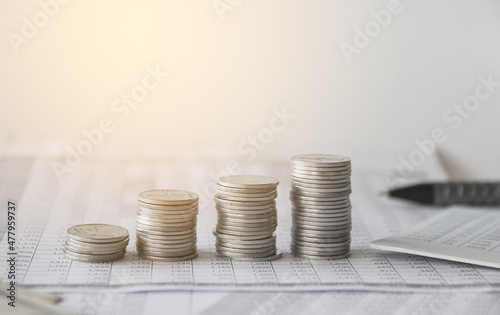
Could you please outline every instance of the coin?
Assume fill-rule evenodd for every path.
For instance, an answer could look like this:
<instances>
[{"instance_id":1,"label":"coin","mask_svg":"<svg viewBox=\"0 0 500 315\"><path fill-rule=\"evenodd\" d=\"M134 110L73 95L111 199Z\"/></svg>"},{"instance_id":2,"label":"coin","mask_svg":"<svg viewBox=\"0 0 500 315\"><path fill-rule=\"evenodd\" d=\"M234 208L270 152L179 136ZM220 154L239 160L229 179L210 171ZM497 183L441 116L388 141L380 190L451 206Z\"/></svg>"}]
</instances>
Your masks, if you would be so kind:
<instances>
[{"instance_id":1,"label":"coin","mask_svg":"<svg viewBox=\"0 0 500 315\"><path fill-rule=\"evenodd\" d=\"M156 205L181 205L190 204L194 203L198 201L198 195L194 193L188 191L178 190L165 189L163 190L152 190L141 192L139 195L139 201L145 203Z\"/></svg>"},{"instance_id":2,"label":"coin","mask_svg":"<svg viewBox=\"0 0 500 315\"><path fill-rule=\"evenodd\" d=\"M198 209L198 204L195 200L195 202L183 205L158 205L146 203L139 201L138 202L139 208L145 210L158 210L162 212L167 212L171 211L175 212L184 211L190 212L188 211L197 211Z\"/></svg>"},{"instance_id":3,"label":"coin","mask_svg":"<svg viewBox=\"0 0 500 315\"><path fill-rule=\"evenodd\" d=\"M309 255L298 252L292 252L293 255L299 258L302 258L312 260L335 260L344 259L350 257L350 252L342 255L322 256Z\"/></svg>"},{"instance_id":4,"label":"coin","mask_svg":"<svg viewBox=\"0 0 500 315\"><path fill-rule=\"evenodd\" d=\"M236 207L247 208L245 207L253 208L263 206L261 207L266 207L275 206L275 203L276 204L274 200L270 201L254 201L256 200L248 201L234 201L222 198L221 198L216 194L214 197L216 204L228 207Z\"/></svg>"},{"instance_id":5,"label":"coin","mask_svg":"<svg viewBox=\"0 0 500 315\"><path fill-rule=\"evenodd\" d=\"M68 229L68 237L74 240L85 241L96 243L107 243L116 241L120 241L128 237L128 231L124 228L119 226L107 224L83 224L74 226Z\"/></svg>"},{"instance_id":6,"label":"coin","mask_svg":"<svg viewBox=\"0 0 500 315\"><path fill-rule=\"evenodd\" d=\"M217 191L222 192L236 193L253 194L264 193L268 193L271 191L275 190L275 188L242 188L228 187L218 184L217 185Z\"/></svg>"},{"instance_id":7,"label":"coin","mask_svg":"<svg viewBox=\"0 0 500 315\"><path fill-rule=\"evenodd\" d=\"M278 180L270 176L238 175L236 176L228 176L220 178L217 187L217 193L214 197L217 213L217 224L213 233L216 238L216 251L220 255L236 259L265 259L269 257L276 259L282 256L276 254L276 237L274 232L277 226L277 214L276 203Z\"/></svg>"},{"instance_id":8,"label":"coin","mask_svg":"<svg viewBox=\"0 0 500 315\"><path fill-rule=\"evenodd\" d=\"M290 199L292 203L292 224L291 233L292 239L291 248L292 254L298 257L313 259L340 259L350 254L351 211L352 207L349 198L351 191L351 160L347 157L338 155L316 154L308 154L292 157L291 162L292 166Z\"/></svg>"},{"instance_id":9,"label":"coin","mask_svg":"<svg viewBox=\"0 0 500 315\"><path fill-rule=\"evenodd\" d=\"M233 175L229 176L221 177L218 184L222 186L236 188L276 188L280 182L276 178L268 176L254 175Z\"/></svg>"},{"instance_id":10,"label":"coin","mask_svg":"<svg viewBox=\"0 0 500 315\"><path fill-rule=\"evenodd\" d=\"M148 255L140 253L139 254L140 257L145 259L158 261L169 262L176 262L190 260L194 259L198 257L198 252L195 253L190 255L178 257L167 257Z\"/></svg>"},{"instance_id":11,"label":"coin","mask_svg":"<svg viewBox=\"0 0 500 315\"><path fill-rule=\"evenodd\" d=\"M298 155L291 158L292 163L298 165L326 166L328 167L333 166L347 166L351 164L350 158L341 155L321 154L307 154L305 155Z\"/></svg>"},{"instance_id":12,"label":"coin","mask_svg":"<svg viewBox=\"0 0 500 315\"><path fill-rule=\"evenodd\" d=\"M64 254L68 259L81 262L95 263L100 262L109 262L118 260L122 258L125 254L125 250L120 252L115 253L98 255L96 254L86 254L76 253L64 248L63 251Z\"/></svg>"},{"instance_id":13,"label":"coin","mask_svg":"<svg viewBox=\"0 0 500 315\"><path fill-rule=\"evenodd\" d=\"M163 261L175 261L188 260L197 257L197 236L196 232L198 208L198 195L189 191L177 190L150 190L140 193L138 197L139 205L136 220L136 250L140 257L147 259Z\"/></svg>"}]
</instances>

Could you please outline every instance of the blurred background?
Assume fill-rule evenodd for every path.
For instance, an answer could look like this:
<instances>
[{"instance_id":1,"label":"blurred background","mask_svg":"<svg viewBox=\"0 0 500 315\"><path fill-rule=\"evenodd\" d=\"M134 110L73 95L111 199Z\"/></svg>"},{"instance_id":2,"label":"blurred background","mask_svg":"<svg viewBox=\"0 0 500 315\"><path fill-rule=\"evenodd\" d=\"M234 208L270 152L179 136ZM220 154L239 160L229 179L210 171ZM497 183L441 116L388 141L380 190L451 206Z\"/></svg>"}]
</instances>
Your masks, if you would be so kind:
<instances>
[{"instance_id":1,"label":"blurred background","mask_svg":"<svg viewBox=\"0 0 500 315\"><path fill-rule=\"evenodd\" d=\"M205 156L250 162L268 159L287 159L294 154L315 153L338 153L350 156L361 163L386 164L395 168L405 161L415 166L437 152L459 178L500 178L499 156L500 114L500 2L493 0L463 1L372 1L249 1L241 0L165 1L28 0L0 2L0 74L0 155L32 154L53 156L64 155L73 150L81 155L127 157Z\"/></svg>"}]
</instances>

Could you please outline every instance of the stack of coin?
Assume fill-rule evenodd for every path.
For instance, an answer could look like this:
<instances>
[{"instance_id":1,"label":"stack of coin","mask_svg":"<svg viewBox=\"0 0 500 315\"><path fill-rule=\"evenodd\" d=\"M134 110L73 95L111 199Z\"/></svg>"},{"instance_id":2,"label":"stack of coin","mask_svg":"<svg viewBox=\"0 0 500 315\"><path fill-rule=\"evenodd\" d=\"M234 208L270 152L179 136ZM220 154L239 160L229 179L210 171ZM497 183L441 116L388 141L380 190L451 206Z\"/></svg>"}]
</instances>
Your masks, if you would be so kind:
<instances>
[{"instance_id":1,"label":"stack of coin","mask_svg":"<svg viewBox=\"0 0 500 315\"><path fill-rule=\"evenodd\" d=\"M139 193L139 208L137 213L136 228L136 237L137 235L136 248L138 253L142 258L161 261L182 261L196 258L198 256L197 247L197 236L196 231L198 208L198 195L191 192L179 190L150 190Z\"/></svg>"},{"instance_id":2,"label":"stack of coin","mask_svg":"<svg viewBox=\"0 0 500 315\"><path fill-rule=\"evenodd\" d=\"M214 197L218 214L217 225L213 233L216 237L216 251L220 255L239 260L250 261L263 261L281 258L282 254L276 247L276 236L274 232L277 226L277 214L275 198L277 197L277 188L279 181L273 177L253 175L235 175L235 176L220 177L217 188L218 193Z\"/></svg>"},{"instance_id":3,"label":"stack of coin","mask_svg":"<svg viewBox=\"0 0 500 315\"><path fill-rule=\"evenodd\" d=\"M304 258L313 259L337 259L349 257L350 253L350 233L352 225L351 218L351 204L349 198L351 191L350 179L351 171L351 160L347 157L336 155L328 155L312 154L295 156L291 160L292 164L291 179L292 188L290 194L292 205L292 239L291 250L293 255Z\"/></svg>"},{"instance_id":4,"label":"stack of coin","mask_svg":"<svg viewBox=\"0 0 500 315\"><path fill-rule=\"evenodd\" d=\"M126 248L129 242L129 234L127 229L116 225L100 224L85 224L74 226L67 230L68 236L63 252L68 259L83 262L108 262L117 260L122 258L126 252Z\"/></svg>"}]
</instances>

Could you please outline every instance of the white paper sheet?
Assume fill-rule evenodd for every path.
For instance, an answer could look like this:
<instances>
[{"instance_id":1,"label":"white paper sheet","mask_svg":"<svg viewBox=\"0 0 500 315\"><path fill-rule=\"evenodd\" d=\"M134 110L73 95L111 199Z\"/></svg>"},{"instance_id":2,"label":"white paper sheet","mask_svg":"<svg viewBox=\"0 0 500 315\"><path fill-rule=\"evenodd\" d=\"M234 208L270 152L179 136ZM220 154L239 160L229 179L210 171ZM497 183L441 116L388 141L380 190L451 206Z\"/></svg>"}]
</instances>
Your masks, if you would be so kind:
<instances>
[{"instance_id":1,"label":"white paper sheet","mask_svg":"<svg viewBox=\"0 0 500 315\"><path fill-rule=\"evenodd\" d=\"M456 207L433 217L400 234L371 242L370 247L378 249L413 254L468 263L496 268L500 268L500 208L487 209Z\"/></svg>"},{"instance_id":2,"label":"white paper sheet","mask_svg":"<svg viewBox=\"0 0 500 315\"><path fill-rule=\"evenodd\" d=\"M319 315L325 314L346 315L416 315L423 314L430 315L467 315L471 314L496 315L500 313L500 293L438 292L430 293L389 293L360 291L344 292L257 292L253 293L243 292L196 292L176 292L118 293L112 293L101 295L91 293L83 294L63 294L61 306L75 310L80 314L92 314L121 315L125 314L144 315L184 314L197 315L231 315L235 314L244 315L304 314Z\"/></svg>"},{"instance_id":3,"label":"white paper sheet","mask_svg":"<svg viewBox=\"0 0 500 315\"><path fill-rule=\"evenodd\" d=\"M3 197L16 201L18 208L17 275L20 284L53 292L93 292L100 290L108 290L128 292L164 290L280 291L337 290L356 289L378 291L409 292L443 289L459 290L465 288L483 291L500 291L500 270L406 254L383 253L367 247L371 241L403 230L443 210L422 207L381 197L380 193L388 188L383 171L362 171L354 167L352 200L353 208L352 255L349 259L316 261L295 258L289 254L290 235L289 166L287 161L242 165L244 173L266 174L280 178L278 206L279 225L277 231L278 247L285 252L283 259L270 262L242 262L219 257L215 253L215 239L211 232L216 223L216 212L212 203L204 203L212 198L211 185L224 164L190 161L155 161L139 162L117 161L88 161L79 167L60 184L53 172L50 160L24 161L29 170L25 177L14 171L20 161L3 159L0 165L2 173L9 172L17 176L15 182L2 178ZM200 194L200 212L198 220L198 245L200 256L192 261L173 263L147 261L138 257L134 247L135 236L134 229L138 192L153 188L175 188L192 190ZM61 254L67 230L71 225L100 222L120 225L127 228L132 236L125 259L110 263L81 263L68 260ZM5 261L7 246L5 237L0 240L0 261ZM7 266L2 271L1 279L6 279ZM204 189L211 194L205 196Z\"/></svg>"}]
</instances>

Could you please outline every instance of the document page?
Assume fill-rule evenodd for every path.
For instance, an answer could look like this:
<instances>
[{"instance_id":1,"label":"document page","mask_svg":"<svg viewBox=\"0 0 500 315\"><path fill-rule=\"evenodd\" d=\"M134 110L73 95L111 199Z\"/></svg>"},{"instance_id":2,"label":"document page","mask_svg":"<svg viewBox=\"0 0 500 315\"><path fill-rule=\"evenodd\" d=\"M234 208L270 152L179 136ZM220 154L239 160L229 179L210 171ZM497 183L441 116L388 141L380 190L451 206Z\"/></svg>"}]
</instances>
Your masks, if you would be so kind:
<instances>
[{"instance_id":1,"label":"document page","mask_svg":"<svg viewBox=\"0 0 500 315\"><path fill-rule=\"evenodd\" d=\"M351 201L353 205L352 216L353 220L351 254L349 258L337 260L310 260L293 257L290 253L291 205L289 200L290 182L290 161L280 161L242 165L240 174L256 174L273 176L279 179L277 206L278 210L277 247L284 252L283 258L274 261L244 262L219 256L215 252L215 237L211 233L217 222L217 213L213 202L214 186L225 165L216 161L170 160L133 161L113 160L88 160L77 168L61 182L54 174L50 159L17 160L4 158L0 160L0 173L9 175L1 177L2 211L3 223L7 218L8 200L16 204L16 229L15 252L11 251L6 231L0 240L0 280L6 282L8 278L9 266L6 262L14 252L16 259L16 277L18 284L55 293L82 292L97 292L102 289L127 292L170 290L279 291L316 291L354 289L377 291L412 292L416 290L451 289L463 289L500 292L500 270L467 263L429 258L413 254L383 252L369 247L371 241L403 231L445 210L420 206L391 200L380 194L389 187L384 170L364 170L354 164L353 168ZM135 248L135 226L138 194L147 189L187 189L200 195L197 231L199 258L180 262L159 262L139 258ZM130 240L125 257L118 261L102 263L86 263L71 261L64 256L63 250L68 228L82 223L104 223L120 225L128 229ZM456 235L456 243L465 249L485 245L490 234L469 243L464 242L469 236L463 233ZM425 173L417 172L412 180L423 180ZM490 251L498 254L498 248Z\"/></svg>"},{"instance_id":2,"label":"document page","mask_svg":"<svg viewBox=\"0 0 500 315\"><path fill-rule=\"evenodd\" d=\"M500 208L488 209L457 207L448 210L429 219L402 233L382 239L371 242L370 247L377 249L400 252L456 261L491 267L500 268Z\"/></svg>"}]
</instances>

